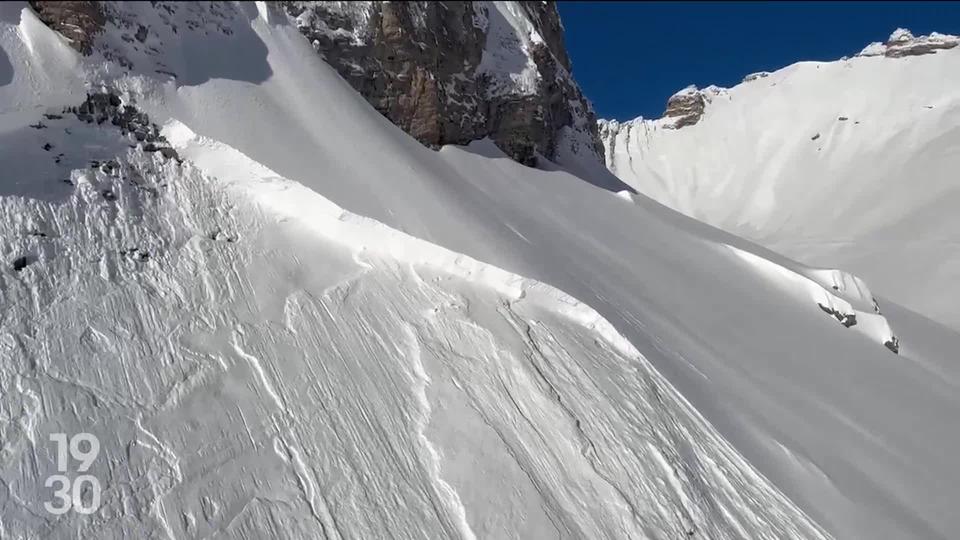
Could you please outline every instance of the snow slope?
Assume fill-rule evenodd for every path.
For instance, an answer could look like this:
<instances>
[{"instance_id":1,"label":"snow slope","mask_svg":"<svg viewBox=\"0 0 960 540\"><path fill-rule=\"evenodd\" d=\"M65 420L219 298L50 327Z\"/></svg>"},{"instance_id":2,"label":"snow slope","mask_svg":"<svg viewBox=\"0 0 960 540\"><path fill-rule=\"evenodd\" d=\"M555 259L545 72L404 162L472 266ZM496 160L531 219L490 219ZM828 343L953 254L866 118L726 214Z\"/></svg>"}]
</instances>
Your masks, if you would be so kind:
<instances>
[{"instance_id":1,"label":"snow slope","mask_svg":"<svg viewBox=\"0 0 960 540\"><path fill-rule=\"evenodd\" d=\"M955 210L960 203L956 173L960 159L960 47L920 56L893 58L881 56L888 47L880 44L879 56L861 56L834 62L802 62L741 84L710 100L699 123L676 130L666 128L665 119L601 122L608 168L635 189L670 207L812 265L844 268L865 278L881 294L956 329L960 329L960 305L952 291L960 276L960 218ZM916 38L916 47L926 46L928 38Z\"/></svg>"},{"instance_id":2,"label":"snow slope","mask_svg":"<svg viewBox=\"0 0 960 540\"><path fill-rule=\"evenodd\" d=\"M2 162L26 162L18 180L0 183L0 249L6 262L26 256L26 266L0 269L1 532L17 537L203 536L376 537L802 537L947 538L960 522L951 509L960 475L953 463L960 437L952 428L960 408L957 335L888 301L869 332L847 327L816 305L866 314L872 294L852 275L817 272L638 197L626 201L563 171L528 169L502 156L489 142L432 152L390 125L320 61L287 18L261 4L237 10L235 38L209 42L210 47L265 49L270 77L233 72L185 84L157 74L120 74L99 58L79 59L27 10L0 7L0 45L15 66L12 82L0 88L0 132L9 136ZM93 516L43 514L44 479L55 466L49 433L95 431L104 447L94 470L105 486L103 507ZM183 161L162 158L104 123L99 130L67 114L39 130L29 127L52 111L77 104L103 84L149 114ZM899 356L880 343L887 329L901 340ZM44 146L45 136L64 152L59 164ZM81 166L110 156L116 165Z\"/></svg>"}]
</instances>

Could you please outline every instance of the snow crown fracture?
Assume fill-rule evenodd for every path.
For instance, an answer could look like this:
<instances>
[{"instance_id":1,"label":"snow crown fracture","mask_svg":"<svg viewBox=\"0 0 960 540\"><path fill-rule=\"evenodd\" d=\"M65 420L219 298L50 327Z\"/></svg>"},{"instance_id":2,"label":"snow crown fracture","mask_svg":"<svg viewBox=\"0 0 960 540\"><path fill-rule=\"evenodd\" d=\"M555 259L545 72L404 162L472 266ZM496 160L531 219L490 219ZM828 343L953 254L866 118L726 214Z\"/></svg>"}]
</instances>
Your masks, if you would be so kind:
<instances>
[{"instance_id":1,"label":"snow crown fracture","mask_svg":"<svg viewBox=\"0 0 960 540\"><path fill-rule=\"evenodd\" d=\"M534 166L538 154L553 160L561 151L602 165L603 157L594 111L571 76L571 63L564 46L562 25L553 2L285 2L274 5L294 17L301 32L312 44L315 50L381 113L424 145L436 148L446 144L465 144L488 136L515 161ZM119 2L33 2L29 2L43 22L69 39L72 46L85 55L100 53L133 70L138 53L164 47L157 29L140 24ZM152 2L163 20L170 20L177 11L189 11L199 27L236 8L229 2L209 2L202 8L177 2ZM121 29L122 43L100 38L108 25Z\"/></svg>"}]
</instances>

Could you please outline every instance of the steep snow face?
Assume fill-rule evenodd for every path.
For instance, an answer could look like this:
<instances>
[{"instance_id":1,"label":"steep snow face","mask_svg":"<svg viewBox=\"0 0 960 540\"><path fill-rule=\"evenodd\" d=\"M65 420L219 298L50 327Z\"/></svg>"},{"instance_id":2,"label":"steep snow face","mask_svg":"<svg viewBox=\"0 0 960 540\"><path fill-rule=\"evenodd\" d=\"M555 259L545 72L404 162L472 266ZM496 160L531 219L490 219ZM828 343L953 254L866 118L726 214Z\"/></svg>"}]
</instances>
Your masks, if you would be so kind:
<instances>
[{"instance_id":1,"label":"steep snow face","mask_svg":"<svg viewBox=\"0 0 960 540\"><path fill-rule=\"evenodd\" d=\"M908 32L898 32L882 48L926 47L927 55L902 57L899 53L822 63L802 62L770 74L758 74L706 104L700 122L677 130L665 129L664 120L600 123L609 169L635 189L676 210L747 238L812 265L844 268L866 279L879 293L950 326L960 329L960 305L950 293L960 276L960 216L953 210L960 205L960 188L955 173L960 163L960 49L929 48L930 43L953 43L950 36L911 37Z\"/></svg>"},{"instance_id":2,"label":"steep snow face","mask_svg":"<svg viewBox=\"0 0 960 540\"><path fill-rule=\"evenodd\" d=\"M242 537L390 536L399 532L414 537L541 537L557 534L596 538L651 537L823 537L818 528L750 467L649 364L647 360L593 310L562 293L355 216L222 144L198 137L176 122L164 131L188 162L182 163L138 150L116 151L100 144L107 140L126 142L117 129L66 119L48 120L49 129L71 130L76 145L87 143L118 154L111 167L73 169L71 193L56 204L5 194L1 198L3 252L27 253L27 266L0 274L0 299L5 307L0 337L3 425L3 532L17 537L72 538L227 535ZM96 520L76 514L54 520L44 515L45 478L56 473L56 456L45 443L52 432L92 432L101 442L97 464L88 472L105 482ZM24 138L19 157L41 162L49 157Z\"/></svg>"},{"instance_id":3,"label":"steep snow face","mask_svg":"<svg viewBox=\"0 0 960 540\"><path fill-rule=\"evenodd\" d=\"M4 91L24 104L0 117L0 132L12 134L20 159L68 176L74 185L49 200L39 196L58 180L26 169L33 191L0 183L0 247L6 264L0 271L0 373L3 437L0 530L13 536L226 535L241 537L383 536L795 537L947 538L960 524L953 508L960 472L953 464L960 438L953 427L960 408L959 336L885 301L884 318L900 340L899 356L879 344L881 334L848 327L816 305L818 300L847 318L868 311L870 293L846 274L818 272L628 193L620 198L562 170L535 170L510 161L489 141L432 152L388 122L318 57L291 20L264 4L232 11L231 35L205 42L213 55L264 48L269 77L254 69L182 84L148 69L123 73L97 58L79 59L28 10L2 13L0 44L16 70ZM56 457L50 433L95 432L104 447L93 471L105 487L100 511L50 518L43 510ZM42 114L76 105L103 85L156 122L177 154L166 157L105 121L99 129L77 116L45 119ZM60 164L37 136L59 130ZM22 86L63 71L50 88ZM116 152L109 167L82 165Z\"/></svg>"}]
</instances>

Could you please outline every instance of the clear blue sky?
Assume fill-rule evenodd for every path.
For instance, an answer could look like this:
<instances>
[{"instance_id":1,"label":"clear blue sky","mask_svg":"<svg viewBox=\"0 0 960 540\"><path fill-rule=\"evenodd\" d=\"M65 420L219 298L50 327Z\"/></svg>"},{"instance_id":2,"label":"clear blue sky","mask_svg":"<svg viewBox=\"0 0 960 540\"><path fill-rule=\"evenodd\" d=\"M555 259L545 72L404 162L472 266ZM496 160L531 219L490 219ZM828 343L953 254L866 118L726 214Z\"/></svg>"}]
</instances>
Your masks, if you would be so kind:
<instances>
[{"instance_id":1,"label":"clear blue sky","mask_svg":"<svg viewBox=\"0 0 960 540\"><path fill-rule=\"evenodd\" d=\"M641 115L650 118L660 117L669 96L689 84L733 86L750 72L775 70L800 60L834 60L855 54L872 41L884 41L896 27L906 27L916 35L938 32L960 34L960 2L638 2L559 2L558 6L565 29L567 46L572 59L574 75L601 118L631 119Z\"/></svg>"}]
</instances>

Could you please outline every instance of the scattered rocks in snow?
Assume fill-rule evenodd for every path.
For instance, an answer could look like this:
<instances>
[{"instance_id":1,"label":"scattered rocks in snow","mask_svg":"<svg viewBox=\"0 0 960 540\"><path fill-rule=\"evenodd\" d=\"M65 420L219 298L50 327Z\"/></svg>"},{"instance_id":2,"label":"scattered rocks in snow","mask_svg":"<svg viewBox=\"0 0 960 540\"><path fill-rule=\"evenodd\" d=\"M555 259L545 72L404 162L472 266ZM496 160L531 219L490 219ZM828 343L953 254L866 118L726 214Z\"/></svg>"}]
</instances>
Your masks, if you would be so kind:
<instances>
[{"instance_id":1,"label":"scattered rocks in snow","mask_svg":"<svg viewBox=\"0 0 960 540\"><path fill-rule=\"evenodd\" d=\"M42 121L35 124L31 124L28 126L34 129L46 129L47 127Z\"/></svg>"},{"instance_id":2,"label":"scattered rocks in snow","mask_svg":"<svg viewBox=\"0 0 960 540\"><path fill-rule=\"evenodd\" d=\"M857 324L856 313L843 313L828 306L818 303L817 305L825 312L837 319L845 327L849 328Z\"/></svg>"},{"instance_id":3,"label":"scattered rocks in snow","mask_svg":"<svg viewBox=\"0 0 960 540\"><path fill-rule=\"evenodd\" d=\"M45 151L49 151L53 149L54 147L51 143L47 142L42 147Z\"/></svg>"},{"instance_id":4,"label":"scattered rocks in snow","mask_svg":"<svg viewBox=\"0 0 960 540\"><path fill-rule=\"evenodd\" d=\"M211 240L216 241L220 241L230 243L235 243L238 239L236 235L232 235L226 233L220 229L217 230L209 234L208 236Z\"/></svg>"},{"instance_id":5,"label":"scattered rocks in snow","mask_svg":"<svg viewBox=\"0 0 960 540\"><path fill-rule=\"evenodd\" d=\"M118 127L123 135L129 135L137 141L143 143L143 152L159 152L164 158L180 160L177 153L160 133L159 127L151 122L147 114L139 111L131 105L124 104L119 95L109 91L87 94L87 99L78 106L65 108L64 112L74 114L81 121L102 125L108 121L112 125Z\"/></svg>"},{"instance_id":6,"label":"scattered rocks in snow","mask_svg":"<svg viewBox=\"0 0 960 540\"><path fill-rule=\"evenodd\" d=\"M771 73L763 71L761 72L751 73L744 77L745 78L741 81L745 83L768 77Z\"/></svg>"}]
</instances>

